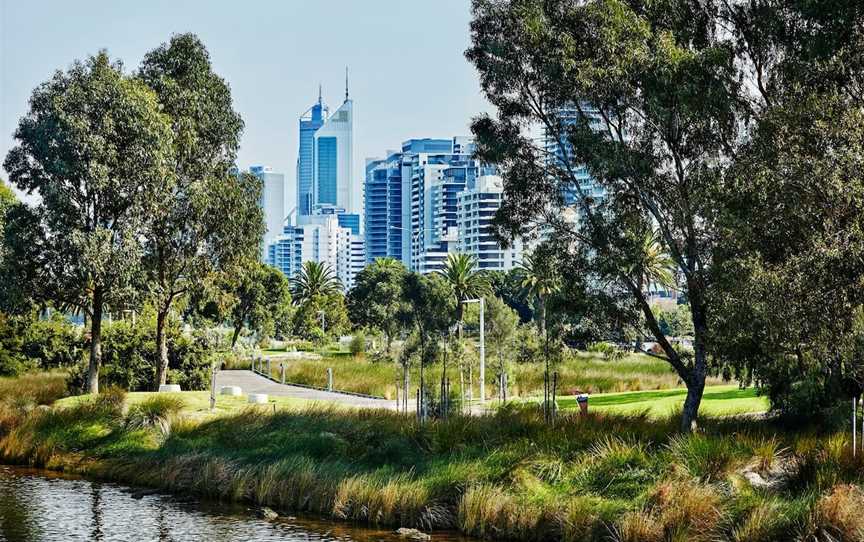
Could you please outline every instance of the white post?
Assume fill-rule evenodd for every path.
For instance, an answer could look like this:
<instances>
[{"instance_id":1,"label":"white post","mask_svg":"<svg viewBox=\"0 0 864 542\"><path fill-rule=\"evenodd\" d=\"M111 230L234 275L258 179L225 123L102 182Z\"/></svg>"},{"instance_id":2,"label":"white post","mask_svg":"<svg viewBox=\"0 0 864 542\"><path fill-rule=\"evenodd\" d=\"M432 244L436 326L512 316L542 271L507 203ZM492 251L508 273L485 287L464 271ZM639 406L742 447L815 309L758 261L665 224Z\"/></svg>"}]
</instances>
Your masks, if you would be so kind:
<instances>
[{"instance_id":1,"label":"white post","mask_svg":"<svg viewBox=\"0 0 864 542\"><path fill-rule=\"evenodd\" d=\"M480 309L480 370L479 374L480 386L480 403L483 404L485 400L485 323L484 319L485 307L485 299L481 297L479 301Z\"/></svg>"},{"instance_id":2,"label":"white post","mask_svg":"<svg viewBox=\"0 0 864 542\"><path fill-rule=\"evenodd\" d=\"M328 391L333 391L333 369L328 367L327 371L328 381L328 385L327 387Z\"/></svg>"}]
</instances>

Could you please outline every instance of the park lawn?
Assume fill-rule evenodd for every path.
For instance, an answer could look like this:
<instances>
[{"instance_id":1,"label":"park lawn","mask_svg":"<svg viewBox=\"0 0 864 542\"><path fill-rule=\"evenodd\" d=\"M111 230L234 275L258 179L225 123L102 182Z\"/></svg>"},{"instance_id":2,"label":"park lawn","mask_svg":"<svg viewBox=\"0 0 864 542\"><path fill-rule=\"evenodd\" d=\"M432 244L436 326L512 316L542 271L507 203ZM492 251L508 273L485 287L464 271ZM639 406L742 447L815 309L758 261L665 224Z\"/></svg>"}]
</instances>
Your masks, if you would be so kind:
<instances>
[{"instance_id":1,"label":"park lawn","mask_svg":"<svg viewBox=\"0 0 864 542\"><path fill-rule=\"evenodd\" d=\"M650 416L658 418L680 413L687 393L685 388L675 389L610 393L591 395L589 399L589 410L595 410L606 413L627 414L635 414L645 412ZM720 416L764 412L769 409L768 398L757 396L755 388L740 389L737 385L708 386L705 390L700 408L700 415ZM577 409L578 405L575 396L558 397L559 407L563 409Z\"/></svg>"},{"instance_id":2,"label":"park lawn","mask_svg":"<svg viewBox=\"0 0 864 542\"><path fill-rule=\"evenodd\" d=\"M298 410L310 406L315 402L304 399L287 397L270 396L268 405L249 405L247 395L235 396L226 396L218 395L214 415L233 414L251 407L261 410L273 409L274 404L277 410ZM130 392L126 394L126 403L131 406L142 402L156 395L167 395L179 397L184 402L184 407L181 412L196 418L212 415L209 408L210 391L187 391L178 393L136 392ZM67 397L56 402L55 405L64 408L77 406L83 402L91 400L90 394Z\"/></svg>"}]
</instances>

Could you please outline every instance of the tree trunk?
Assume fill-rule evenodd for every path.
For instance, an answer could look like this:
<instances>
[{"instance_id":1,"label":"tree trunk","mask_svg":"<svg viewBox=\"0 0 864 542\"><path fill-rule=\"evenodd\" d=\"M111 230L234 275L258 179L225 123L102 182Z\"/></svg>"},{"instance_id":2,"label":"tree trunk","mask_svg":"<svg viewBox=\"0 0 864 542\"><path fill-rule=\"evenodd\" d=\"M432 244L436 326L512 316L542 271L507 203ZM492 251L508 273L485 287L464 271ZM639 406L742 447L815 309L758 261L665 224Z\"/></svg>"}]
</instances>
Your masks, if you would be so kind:
<instances>
[{"instance_id":1,"label":"tree trunk","mask_svg":"<svg viewBox=\"0 0 864 542\"><path fill-rule=\"evenodd\" d=\"M705 307L701 297L701 292L690 298L691 315L694 323L694 362L690 372L690 376L687 386L688 391L683 408L681 424L681 431L695 431L698 413L704 391L707 374L707 351L705 343L705 337L707 333L707 320Z\"/></svg>"},{"instance_id":2,"label":"tree trunk","mask_svg":"<svg viewBox=\"0 0 864 542\"><path fill-rule=\"evenodd\" d=\"M243 326L242 321L238 324L235 324L234 329L233 336L232 334L231 348L233 349L235 346L238 339Z\"/></svg>"},{"instance_id":3,"label":"tree trunk","mask_svg":"<svg viewBox=\"0 0 864 542\"><path fill-rule=\"evenodd\" d=\"M93 292L92 307L92 315L90 323L91 337L89 366L88 371L88 389L91 394L99 394L99 371L101 366L102 356L101 338L103 309L103 292L101 287L96 287Z\"/></svg>"},{"instance_id":4,"label":"tree trunk","mask_svg":"<svg viewBox=\"0 0 864 542\"><path fill-rule=\"evenodd\" d=\"M537 320L538 332L541 337L545 337L546 329L546 311L545 300L543 296L538 296L537 303Z\"/></svg>"},{"instance_id":5,"label":"tree trunk","mask_svg":"<svg viewBox=\"0 0 864 542\"><path fill-rule=\"evenodd\" d=\"M157 365L157 371L156 380L154 386L154 391L158 391L160 385L166 384L167 380L168 365L169 361L168 358L167 335L166 328L169 309L164 307L157 312L156 331Z\"/></svg>"}]
</instances>

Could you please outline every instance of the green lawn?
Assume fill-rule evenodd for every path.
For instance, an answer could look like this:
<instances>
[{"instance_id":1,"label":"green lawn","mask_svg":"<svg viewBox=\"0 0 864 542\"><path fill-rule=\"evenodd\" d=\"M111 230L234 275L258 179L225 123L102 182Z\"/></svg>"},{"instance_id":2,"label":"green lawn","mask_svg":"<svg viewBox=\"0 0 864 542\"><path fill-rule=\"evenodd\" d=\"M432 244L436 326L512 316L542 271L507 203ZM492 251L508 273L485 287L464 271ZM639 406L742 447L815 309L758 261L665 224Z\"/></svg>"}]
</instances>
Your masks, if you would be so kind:
<instances>
[{"instance_id":1,"label":"green lawn","mask_svg":"<svg viewBox=\"0 0 864 542\"><path fill-rule=\"evenodd\" d=\"M268 405L249 405L247 395L237 396L227 396L217 395L215 414L234 413L250 407L261 409L273 409L274 404L277 410L288 409L299 409L310 405L314 402L304 399L270 396ZM195 416L205 416L210 414L209 405L209 391L188 391L168 394L182 398L185 406L182 412ZM129 392L126 398L127 404L132 405L139 403L156 394L156 392ZM70 397L59 400L55 404L62 407L71 407L91 398L90 394Z\"/></svg>"},{"instance_id":2,"label":"green lawn","mask_svg":"<svg viewBox=\"0 0 864 542\"><path fill-rule=\"evenodd\" d=\"M678 389L626 392L591 395L589 401L589 409L598 411L631 414L645 412L654 417L658 417L680 412L686 396L686 389ZM700 414L715 415L729 415L767 411L769 407L767 398L757 396L754 388L740 389L736 384L706 387L700 409ZM559 407L563 409L574 409L578 408L575 396L565 396L558 399Z\"/></svg>"}]
</instances>

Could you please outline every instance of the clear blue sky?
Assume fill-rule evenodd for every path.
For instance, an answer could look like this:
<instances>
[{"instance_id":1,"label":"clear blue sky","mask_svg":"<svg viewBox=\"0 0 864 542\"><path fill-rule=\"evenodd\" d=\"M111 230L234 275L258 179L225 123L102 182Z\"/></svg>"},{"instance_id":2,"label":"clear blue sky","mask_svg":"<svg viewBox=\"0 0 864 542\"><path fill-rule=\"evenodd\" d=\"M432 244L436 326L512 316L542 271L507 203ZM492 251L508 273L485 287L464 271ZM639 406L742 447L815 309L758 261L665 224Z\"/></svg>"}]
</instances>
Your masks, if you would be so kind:
<instances>
[{"instance_id":1,"label":"clear blue sky","mask_svg":"<svg viewBox=\"0 0 864 542\"><path fill-rule=\"evenodd\" d=\"M470 117L490 108L481 95L475 70L462 56L469 43L470 0L305 0L213 1L161 0L135 1L80 0L0 0L0 159L13 144L12 134L19 119L26 111L28 98L33 88L76 59L107 49L111 57L122 59L129 71L135 69L145 53L179 32L195 32L208 47L216 71L230 83L235 105L246 123L238 165L266 164L285 174L293 206L298 116L317 98L318 82L323 84L325 101L338 106L344 93L344 68L349 66L351 95L357 109L355 178L360 182L364 157L381 155L409 138L467 135Z\"/></svg>"}]
</instances>

